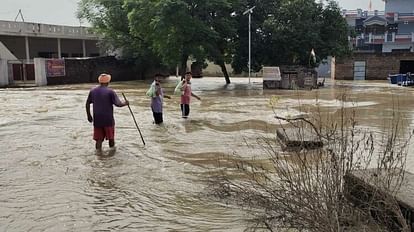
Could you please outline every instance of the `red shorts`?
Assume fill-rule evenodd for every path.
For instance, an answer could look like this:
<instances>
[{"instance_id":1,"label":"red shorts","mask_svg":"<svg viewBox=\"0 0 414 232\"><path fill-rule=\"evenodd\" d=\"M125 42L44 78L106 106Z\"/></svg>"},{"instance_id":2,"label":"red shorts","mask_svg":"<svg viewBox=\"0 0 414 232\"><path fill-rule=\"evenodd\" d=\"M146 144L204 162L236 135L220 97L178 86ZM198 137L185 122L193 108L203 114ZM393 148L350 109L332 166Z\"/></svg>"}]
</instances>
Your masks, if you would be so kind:
<instances>
[{"instance_id":1,"label":"red shorts","mask_svg":"<svg viewBox=\"0 0 414 232\"><path fill-rule=\"evenodd\" d=\"M115 132L114 126L110 126L112 127L94 127L94 130L93 139L97 141L103 141L104 139L109 140L114 140L114 136Z\"/></svg>"}]
</instances>

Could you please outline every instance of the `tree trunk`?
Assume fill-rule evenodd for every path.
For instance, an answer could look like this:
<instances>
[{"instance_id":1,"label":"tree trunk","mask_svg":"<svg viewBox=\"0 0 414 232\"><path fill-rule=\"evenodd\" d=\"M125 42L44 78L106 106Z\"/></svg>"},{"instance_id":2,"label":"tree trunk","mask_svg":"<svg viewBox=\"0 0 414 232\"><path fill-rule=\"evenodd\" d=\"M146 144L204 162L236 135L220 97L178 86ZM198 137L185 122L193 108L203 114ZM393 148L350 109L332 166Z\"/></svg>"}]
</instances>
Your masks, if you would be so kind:
<instances>
[{"instance_id":1,"label":"tree trunk","mask_svg":"<svg viewBox=\"0 0 414 232\"><path fill-rule=\"evenodd\" d=\"M221 68L223 74L225 78L226 84L230 84L231 83L230 78L227 71L224 61L220 61L219 64L219 65Z\"/></svg>"},{"instance_id":2,"label":"tree trunk","mask_svg":"<svg viewBox=\"0 0 414 232\"><path fill-rule=\"evenodd\" d=\"M183 54L182 56L181 63L180 74L181 72L181 80L183 80L185 76L185 74L187 71L187 64L188 56L187 54Z\"/></svg>"}]
</instances>

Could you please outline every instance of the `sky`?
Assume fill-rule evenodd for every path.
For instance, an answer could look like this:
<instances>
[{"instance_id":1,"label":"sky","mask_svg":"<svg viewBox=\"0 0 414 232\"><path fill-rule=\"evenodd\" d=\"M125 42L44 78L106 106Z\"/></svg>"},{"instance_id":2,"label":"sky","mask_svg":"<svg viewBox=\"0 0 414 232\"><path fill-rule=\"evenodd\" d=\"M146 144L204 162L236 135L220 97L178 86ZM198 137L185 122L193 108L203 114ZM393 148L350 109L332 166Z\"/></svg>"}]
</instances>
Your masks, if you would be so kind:
<instances>
[{"instance_id":1,"label":"sky","mask_svg":"<svg viewBox=\"0 0 414 232\"><path fill-rule=\"evenodd\" d=\"M77 26L81 25L85 26L87 23L79 21L76 17L77 4L78 0L0 0L0 20L14 21L20 8L25 22L33 22L40 23L64 25ZM338 0L339 4L341 8L353 10L359 8L368 10L370 0ZM372 0L372 10L384 10L384 4L383 0ZM20 15L19 16L16 21L22 21Z\"/></svg>"}]
</instances>

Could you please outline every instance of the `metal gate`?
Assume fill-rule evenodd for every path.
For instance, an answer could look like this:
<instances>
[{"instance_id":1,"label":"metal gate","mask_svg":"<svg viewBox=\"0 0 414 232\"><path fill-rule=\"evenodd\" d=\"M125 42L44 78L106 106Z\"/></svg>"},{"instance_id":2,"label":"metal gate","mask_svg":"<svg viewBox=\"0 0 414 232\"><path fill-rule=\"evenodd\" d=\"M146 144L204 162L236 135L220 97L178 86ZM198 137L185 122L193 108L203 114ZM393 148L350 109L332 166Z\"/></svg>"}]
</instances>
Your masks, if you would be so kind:
<instances>
[{"instance_id":1,"label":"metal gate","mask_svg":"<svg viewBox=\"0 0 414 232\"><path fill-rule=\"evenodd\" d=\"M10 60L12 61L8 61L8 67L9 79L11 83L20 82L34 82L35 80L35 76L34 63L32 62L24 62L20 60Z\"/></svg>"},{"instance_id":2,"label":"metal gate","mask_svg":"<svg viewBox=\"0 0 414 232\"><path fill-rule=\"evenodd\" d=\"M364 61L355 61L354 64L354 80L365 80L366 74L366 62Z\"/></svg>"}]
</instances>

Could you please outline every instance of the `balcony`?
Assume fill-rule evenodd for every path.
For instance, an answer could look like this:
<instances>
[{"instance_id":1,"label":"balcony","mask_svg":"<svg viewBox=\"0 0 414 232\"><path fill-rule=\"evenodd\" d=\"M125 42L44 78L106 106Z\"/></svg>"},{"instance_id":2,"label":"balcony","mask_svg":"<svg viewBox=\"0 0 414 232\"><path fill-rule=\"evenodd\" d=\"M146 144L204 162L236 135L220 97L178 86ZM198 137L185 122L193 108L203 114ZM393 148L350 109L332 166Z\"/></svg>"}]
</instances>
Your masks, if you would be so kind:
<instances>
[{"instance_id":1,"label":"balcony","mask_svg":"<svg viewBox=\"0 0 414 232\"><path fill-rule=\"evenodd\" d=\"M34 23L20 22L6 21L0 20L0 35L24 36L37 37L58 38L95 40L99 39L97 35L90 31L90 29L85 27L78 27L66 26L47 24Z\"/></svg>"},{"instance_id":2,"label":"balcony","mask_svg":"<svg viewBox=\"0 0 414 232\"><path fill-rule=\"evenodd\" d=\"M406 22L406 21L410 22L414 21L414 13L402 13L394 12L390 12L385 15L387 19L392 21L396 23L401 22Z\"/></svg>"},{"instance_id":3,"label":"balcony","mask_svg":"<svg viewBox=\"0 0 414 232\"><path fill-rule=\"evenodd\" d=\"M351 17L362 18L366 18L372 16L378 15L379 16L383 16L385 15L385 11L363 11L360 9L356 9L358 10L342 10L342 12L341 12L343 17Z\"/></svg>"},{"instance_id":4,"label":"balcony","mask_svg":"<svg viewBox=\"0 0 414 232\"><path fill-rule=\"evenodd\" d=\"M395 37L395 41L393 42L400 43L410 43L414 42L414 33L402 33L400 34L396 34Z\"/></svg>"},{"instance_id":5,"label":"balcony","mask_svg":"<svg viewBox=\"0 0 414 232\"><path fill-rule=\"evenodd\" d=\"M359 41L358 44L385 44L383 43L392 44L394 43L399 44L409 44L414 43L414 32L410 33L398 33L400 34L392 33L388 33L376 35L370 34L364 34L357 37L358 41Z\"/></svg>"}]
</instances>

